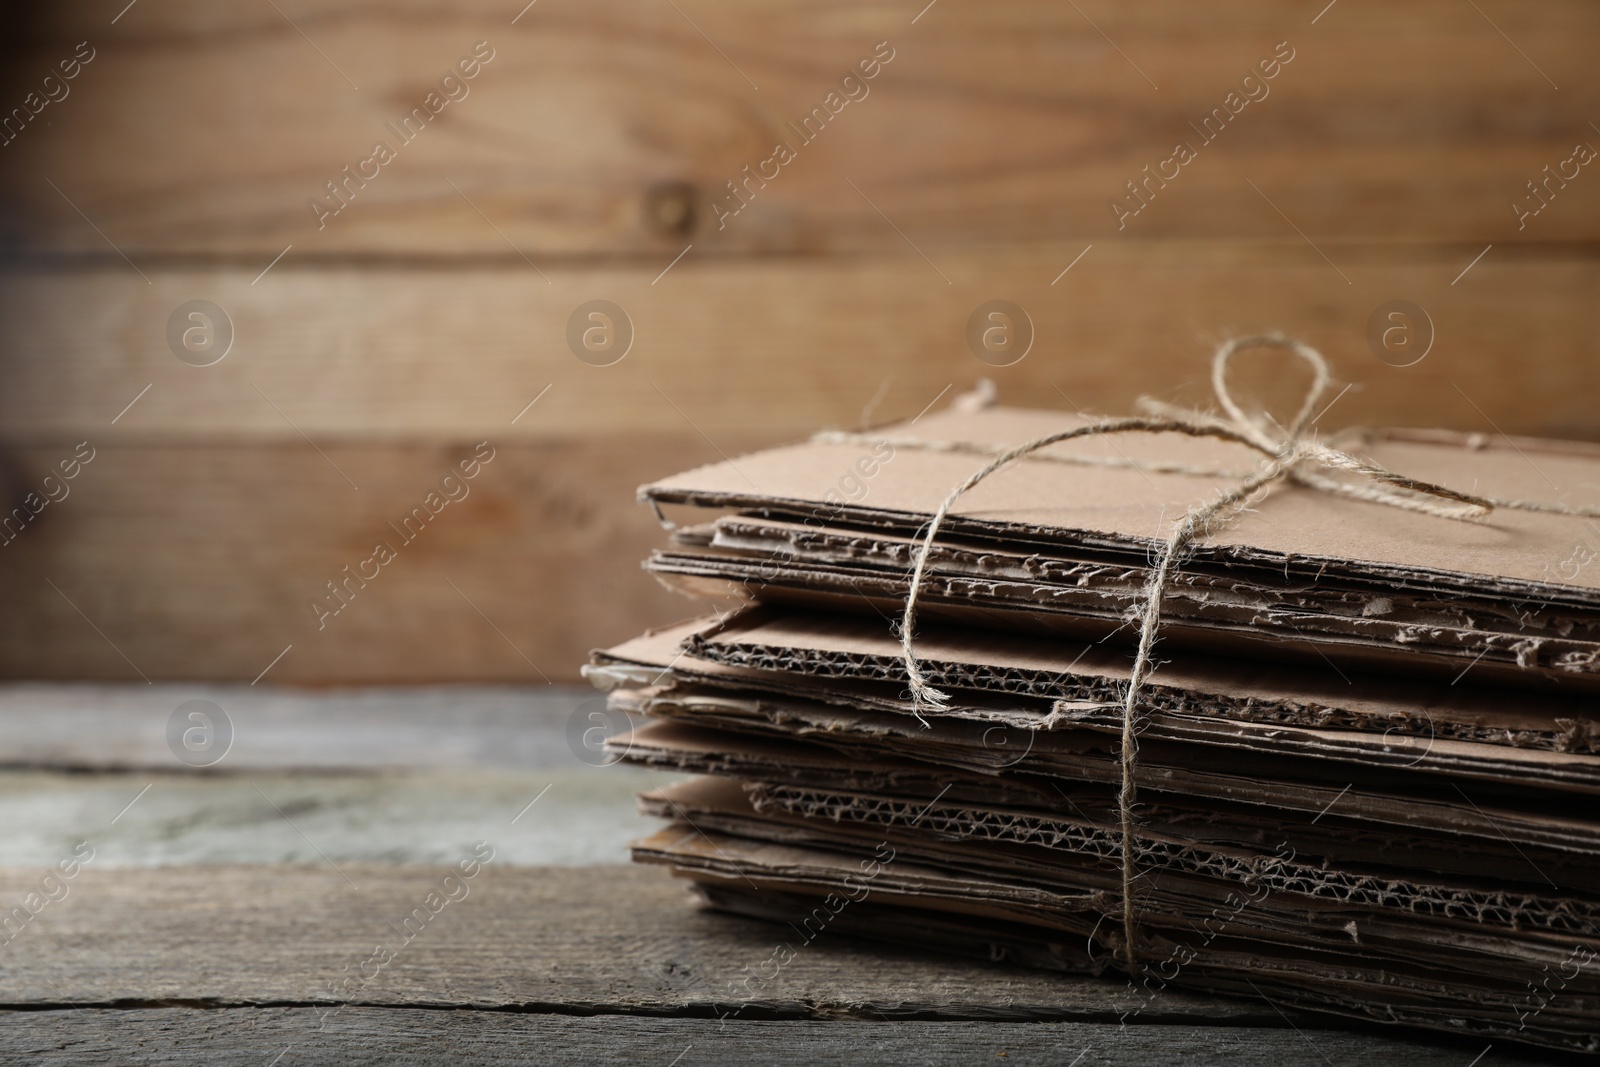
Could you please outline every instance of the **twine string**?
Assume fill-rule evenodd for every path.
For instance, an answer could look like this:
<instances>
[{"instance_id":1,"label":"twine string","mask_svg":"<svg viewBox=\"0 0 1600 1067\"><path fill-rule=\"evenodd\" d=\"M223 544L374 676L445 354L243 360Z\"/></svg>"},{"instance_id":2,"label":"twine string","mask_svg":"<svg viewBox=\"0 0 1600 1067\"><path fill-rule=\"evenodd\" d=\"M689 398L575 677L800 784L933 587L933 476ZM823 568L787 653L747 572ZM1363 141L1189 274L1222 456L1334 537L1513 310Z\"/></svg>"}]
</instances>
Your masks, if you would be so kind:
<instances>
[{"instance_id":1,"label":"twine string","mask_svg":"<svg viewBox=\"0 0 1600 1067\"><path fill-rule=\"evenodd\" d=\"M1257 471L1188 510L1175 524L1157 552L1138 600L1139 638L1122 705L1120 764L1121 908L1125 957L1130 974L1137 974L1134 842L1139 694L1150 671L1163 598L1174 567L1190 545L1236 515L1256 493L1280 481L1454 520L1486 517L1496 506L1584 515L1585 510L1558 505L1523 506L1526 502L1498 501L1399 474L1374 463L1304 436L1332 377L1328 363L1313 347L1280 336L1256 336L1230 340L1218 348L1212 361L1212 386L1225 417L1148 402L1152 415L1106 420L1044 436L1004 451L950 492L934 515L914 553L915 564L898 633L916 719L929 726L921 711L948 709L950 697L934 687L918 661L914 644L917 609L933 546L953 505L972 488L1031 453L1069 440L1131 432L1172 433L1219 439L1245 445L1263 456ZM1238 351L1258 346L1285 350L1311 366L1314 379L1300 408L1286 428L1278 425L1267 413L1249 415L1236 402L1227 383L1228 363ZM1328 469L1360 475L1365 481L1353 482L1327 476ZM1177 472L1211 474L1211 470L1196 467ZM1182 467L1178 464L1162 464L1164 471Z\"/></svg>"}]
</instances>

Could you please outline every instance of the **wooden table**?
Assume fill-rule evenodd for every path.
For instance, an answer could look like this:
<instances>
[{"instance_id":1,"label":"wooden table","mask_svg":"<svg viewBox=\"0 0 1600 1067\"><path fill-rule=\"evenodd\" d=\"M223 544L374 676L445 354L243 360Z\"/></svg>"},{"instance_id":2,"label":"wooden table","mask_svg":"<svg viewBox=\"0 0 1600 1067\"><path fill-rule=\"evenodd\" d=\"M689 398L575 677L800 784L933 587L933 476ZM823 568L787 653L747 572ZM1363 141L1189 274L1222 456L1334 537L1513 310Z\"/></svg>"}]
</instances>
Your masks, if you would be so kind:
<instances>
[{"instance_id":1,"label":"wooden table","mask_svg":"<svg viewBox=\"0 0 1600 1067\"><path fill-rule=\"evenodd\" d=\"M1132 1001L1120 982L1072 979L823 937L809 946L752 1002L732 995L729 980L768 957L783 928L699 910L664 871L628 866L625 841L644 828L630 796L659 777L629 768L590 766L568 742L568 719L592 693L558 688L360 690L297 694L241 687L16 685L0 689L0 857L0 907L37 912L0 935L0 1062L96 1064L513 1063L624 1062L646 1064L868 1062L918 1065L968 1063L1434 1064L1461 1067L1536 1061L1505 1046L1346 1027L1325 1019L1284 1015L1267 1003L1164 994L1125 1026L1118 1021ZM201 698L225 708L235 733L228 755L207 769L184 767L168 748L165 730L175 708ZM88 854L71 878L46 881L46 869Z\"/></svg>"}]
</instances>

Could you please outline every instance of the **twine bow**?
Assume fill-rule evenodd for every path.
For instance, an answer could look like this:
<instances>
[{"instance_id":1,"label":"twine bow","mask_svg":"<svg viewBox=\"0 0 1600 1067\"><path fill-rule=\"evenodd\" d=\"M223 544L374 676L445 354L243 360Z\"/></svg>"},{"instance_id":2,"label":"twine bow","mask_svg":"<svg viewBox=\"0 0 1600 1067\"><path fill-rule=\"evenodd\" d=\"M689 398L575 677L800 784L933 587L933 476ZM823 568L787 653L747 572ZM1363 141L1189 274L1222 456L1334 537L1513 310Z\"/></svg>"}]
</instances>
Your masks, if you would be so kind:
<instances>
[{"instance_id":1,"label":"twine bow","mask_svg":"<svg viewBox=\"0 0 1600 1067\"><path fill-rule=\"evenodd\" d=\"M1175 561L1193 542L1237 514L1254 494L1279 481L1453 520L1484 518L1498 507L1585 515L1593 510L1521 501L1504 501L1466 493L1392 472L1373 462L1318 442L1309 432L1314 413L1330 385L1330 368L1319 352L1301 342L1276 336L1256 336L1227 341L1214 353L1211 384L1225 418L1148 401L1144 403L1151 416L1107 420L1041 437L1003 452L952 491L938 509L915 553L916 561L900 627L902 653L917 717L926 726L921 709L947 709L950 697L933 686L918 663L913 642L917 605L932 547L952 506L970 489L1025 456L1066 440L1132 432L1168 432L1231 441L1251 448L1263 457L1257 470L1214 497L1187 510L1158 550L1141 595L1139 639L1122 706L1120 803L1122 919L1128 970L1136 974L1134 881L1136 876L1133 843L1139 694L1149 672L1162 602ZM1228 362L1240 350L1263 346L1286 350L1310 365L1315 377L1295 418L1281 427L1267 414L1249 415L1235 402L1227 383ZM1158 469L1169 472L1214 473L1165 462ZM1360 482L1333 477L1330 470L1360 475Z\"/></svg>"}]
</instances>

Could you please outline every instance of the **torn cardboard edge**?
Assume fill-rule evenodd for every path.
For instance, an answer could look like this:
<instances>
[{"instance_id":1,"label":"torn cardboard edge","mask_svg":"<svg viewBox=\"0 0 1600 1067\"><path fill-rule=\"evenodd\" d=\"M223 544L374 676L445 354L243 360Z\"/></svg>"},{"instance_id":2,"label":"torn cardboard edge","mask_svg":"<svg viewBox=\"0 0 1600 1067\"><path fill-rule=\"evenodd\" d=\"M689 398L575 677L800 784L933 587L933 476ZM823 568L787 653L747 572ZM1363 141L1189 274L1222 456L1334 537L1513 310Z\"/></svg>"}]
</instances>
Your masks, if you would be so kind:
<instances>
[{"instance_id":1,"label":"torn cardboard edge","mask_svg":"<svg viewBox=\"0 0 1600 1067\"><path fill-rule=\"evenodd\" d=\"M630 714L771 737L791 737L841 748L859 743L864 750L889 751L985 774L1010 768L1041 773L1071 773L1084 758L1114 753L1117 731L1111 726L1080 727L1074 721L1050 730L1038 729L1038 719L1021 724L945 715L926 715L921 723L902 711L852 710L834 704L777 693L676 681L664 688L613 690L612 707ZM1499 790L1523 790L1522 807L1538 809L1552 800L1600 793L1589 757L1553 758L1520 750L1448 742L1390 741L1384 737L1223 722L1190 729L1176 717L1152 716L1142 738L1175 760L1181 752L1204 760L1215 771L1260 769L1266 756L1282 757L1275 778L1309 766L1323 778L1372 789L1385 785L1398 792L1470 780ZM1584 761L1581 766L1565 767L1567 761Z\"/></svg>"},{"instance_id":2,"label":"torn cardboard edge","mask_svg":"<svg viewBox=\"0 0 1600 1067\"><path fill-rule=\"evenodd\" d=\"M1346 947L1297 945L1292 926L1277 933L1288 941L1287 951L1235 929L1193 945L1218 909L1206 906L1190 913L1155 916L1152 926L1142 931L1158 950L1159 983L1146 979L1136 995L1150 995L1166 985L1249 996L1251 982L1273 993L1274 1002L1296 1008L1459 1031L1463 1024L1511 1040L1584 1051L1600 1048L1593 1024L1600 997L1566 992L1550 1000L1528 1027L1527 984L1508 971L1453 976L1450 985L1410 967L1372 966L1346 937ZM830 917L871 901L904 914L931 911L956 917L969 930L983 931L992 923L1033 928L1041 940L1057 944L1079 941L1100 926L1104 912L1092 905L1093 895L1047 895L997 880L939 871L897 851L868 885L870 896L862 897L861 853L757 841L680 822L635 845L639 861L663 864L707 888L707 896L726 904L785 895L821 901ZM1108 966L1110 951L1077 954L1074 963ZM1247 907L1231 915L1234 926L1254 919ZM907 876L891 882L890 873L904 864ZM923 941L918 948L943 948L940 943ZM1057 952L1057 958L1073 959L1071 952Z\"/></svg>"},{"instance_id":3,"label":"torn cardboard edge","mask_svg":"<svg viewBox=\"0 0 1600 1067\"><path fill-rule=\"evenodd\" d=\"M1552 753L1551 762L1580 772L1600 764L1600 724L1585 701L1355 674L1338 687L1281 663L1227 660L1172 652L1155 667L1144 689L1150 714L1199 724L1228 722L1269 728L1296 727L1329 733L1376 734L1411 761L1417 752L1402 739L1479 746L1485 758L1504 759L1506 747ZM762 688L848 705L864 700L877 709L910 713L911 703L901 693L906 680L899 644L878 620L765 608L677 624L595 653L586 674L599 684L670 676L712 683ZM1089 642L1078 645L974 629L928 627L918 639L919 664L938 686L956 691L953 716L1045 729L1049 710L1059 713L1049 727L1120 728L1120 702L1131 659L1125 649ZM1465 760L1479 748L1451 749L1452 755Z\"/></svg>"},{"instance_id":4,"label":"torn cardboard edge","mask_svg":"<svg viewBox=\"0 0 1600 1067\"><path fill-rule=\"evenodd\" d=\"M1281 484L1269 491L1256 510L1240 516L1187 557L1195 565L1215 564L1254 573L1263 584L1275 574L1299 582L1331 576L1406 589L1471 595L1486 589L1538 603L1600 608L1600 567L1581 567L1569 577L1554 570L1594 536L1583 517L1501 510L1484 522L1454 521ZM938 449L950 441L983 441L1009 447L1094 421L1062 413L997 407L975 412L945 412L875 433L873 439L908 443L870 457L871 474L861 471L862 444L819 440L771 449L684 473L640 488L641 501L790 518L847 517L857 526L913 533L928 520L949 492L985 464L982 458ZM1242 446L1208 440L1175 440L1169 435L1128 435L1060 444L975 488L948 518L950 537L1103 549L1137 563L1165 538L1164 520L1236 483L1235 479L1048 462L1050 455L1092 455L1108 462L1170 459L1178 446L1183 461L1233 471L1255 470L1260 457ZM1386 431L1368 437L1372 458L1397 473L1501 497L1559 504L1562 494L1528 478L1529 456L1538 456L1544 474L1573 491L1600 480L1600 449L1568 442L1533 441L1513 447L1445 432ZM845 475L863 487L858 502L847 502L839 484Z\"/></svg>"},{"instance_id":5,"label":"torn cardboard edge","mask_svg":"<svg viewBox=\"0 0 1600 1067\"><path fill-rule=\"evenodd\" d=\"M944 844L959 843L976 872L999 874L1008 869L1021 879L1058 891L1064 878L1096 892L1101 906L1118 893L1121 846L1119 830L1065 814L1050 815L963 803L837 791L761 781L696 778L641 795L643 813L669 819L689 817L702 827L705 815L737 819L730 832L781 844L786 838L762 836L782 829L807 831L793 840L815 847L841 843L855 830L860 842L894 831L891 841L927 838ZM1325 917L1337 930L1361 913L1462 929L1475 937L1491 930L1497 938L1528 939L1562 953L1572 937L1593 938L1600 947L1600 903L1567 896L1454 880L1405 877L1300 858L1286 840L1273 850L1207 845L1141 828L1134 839L1139 869L1152 887L1163 874L1275 895L1279 907ZM1028 865L989 865L1009 854L1029 857ZM1032 880L1024 872L1043 871Z\"/></svg>"},{"instance_id":6,"label":"torn cardboard edge","mask_svg":"<svg viewBox=\"0 0 1600 1067\"><path fill-rule=\"evenodd\" d=\"M1502 995L1495 1005L1421 1002L1415 994L1401 1002L1393 986L1372 975L1359 985L1344 967L1323 987L1290 969L1291 985L1279 978L1282 964L1264 965L1247 951L1233 951L1217 965L1181 965L1190 947L1176 941L1162 972L1128 983L1123 1019L1138 1016L1155 1023L1164 1020L1163 1000L1184 991L1226 995L1253 1002L1270 993L1270 1003L1281 1013L1309 1012L1355 1020L1579 1053L1594 1053L1600 1046L1589 1022L1590 1005L1561 1003L1562 1009L1527 1026L1526 1019L1542 1006L1536 993ZM933 910L923 898L907 894L888 904L871 897L840 909L843 886L790 886L776 878L759 878L759 891L739 879L690 865L672 867L673 874L689 880L705 906L735 915L773 922L779 933L807 917L819 928L822 916L834 916L823 931L909 948L1077 975L1107 977L1104 961L1087 956L1082 937L1027 923L1025 918L998 919ZM640 861L672 865L674 855L662 852ZM1194 916L1202 930L1214 916Z\"/></svg>"},{"instance_id":7,"label":"torn cardboard edge","mask_svg":"<svg viewBox=\"0 0 1600 1067\"><path fill-rule=\"evenodd\" d=\"M1590 669L1600 663L1600 644L1506 633L1423 627L1390 627L1374 619L1359 623L1365 633L1347 634L1324 616L1278 611L1240 622L1164 620L1160 638L1163 649L1290 663L1338 676L1342 669L1424 679L1453 680L1472 673L1474 682L1574 694L1600 691L1600 675ZM893 618L903 610L910 583L906 577L862 573L852 575L814 569L766 572L757 564L725 564L707 570L656 554L648 567L664 587L693 598L748 604L754 602L855 616ZM1130 618L1095 615L1064 608L1059 602L1019 601L1005 582L926 575L918 599L919 621L1081 640L1132 639L1138 631Z\"/></svg>"},{"instance_id":8,"label":"torn cardboard edge","mask_svg":"<svg viewBox=\"0 0 1600 1067\"><path fill-rule=\"evenodd\" d=\"M768 700L748 702L733 715L723 699L710 706L671 692L617 691L612 706L632 717L648 715L691 731L652 753L655 735L645 734L638 758L662 763L679 760L684 770L707 770L705 754L691 755L695 745L722 736L747 737L759 744L798 742L787 780L830 788L916 797L926 803L936 793L925 782L941 778L951 800L1052 814L1071 813L1109 827L1119 823L1113 780L1090 781L1074 759L1031 758L1035 753L999 731L950 736L936 720L926 735L879 729L880 722L851 721L827 708L775 710ZM1582 849L1582 821L1562 852L1528 841L1514 848L1503 838L1484 838L1505 816L1490 796L1477 798L1490 808L1457 802L1438 811L1436 796L1418 814L1416 798L1383 789L1380 783L1348 781L1314 813L1169 791L1145 791L1139 825L1199 842L1255 848L1286 838L1302 853L1397 871L1428 870L1544 887L1554 880L1574 890L1600 894L1600 855ZM1479 832L1468 855L1460 834L1445 828L1463 820ZM1548 816L1537 810L1508 816L1515 825L1544 824ZM759 766L765 757L749 751L731 755L731 765ZM1312 801L1300 783L1282 791ZM1204 786L1228 781L1214 772ZM1374 810L1390 821L1374 827Z\"/></svg>"},{"instance_id":9,"label":"torn cardboard edge","mask_svg":"<svg viewBox=\"0 0 1600 1067\"><path fill-rule=\"evenodd\" d=\"M1195 568L1173 575L1167 582L1163 618L1182 618L1187 600L1190 612L1234 612L1240 616L1273 611L1327 615L1331 621L1359 622L1375 620L1397 626L1485 631L1508 629L1550 637L1567 637L1590 642L1600 640L1600 620L1587 612L1566 612L1557 607L1530 617L1524 599L1484 590L1442 601L1435 592L1422 593L1343 582L1325 573L1313 580L1259 585L1230 570L1211 571ZM718 553L776 563L868 567L909 576L922 544L914 537L741 516L724 516L707 525L676 530L670 541L690 558L718 558ZM1148 566L1120 560L1100 560L1032 545L1027 551L1000 544L970 545L942 540L928 549L929 568L934 575L1014 581L1081 595L1085 604L1099 607L1099 613L1113 618L1128 611L1149 580Z\"/></svg>"},{"instance_id":10,"label":"torn cardboard edge","mask_svg":"<svg viewBox=\"0 0 1600 1067\"><path fill-rule=\"evenodd\" d=\"M1549 606L1530 612L1526 601L1501 596L1425 593L1348 587L1332 579L1261 587L1240 574L1213 574L1185 568L1169 579L1162 609L1162 644L1242 655L1252 654L1403 674L1428 670L1452 678L1467 669L1505 685L1527 685L1538 679L1575 684L1600 663L1600 615L1591 610L1572 612ZM668 587L691 596L811 604L854 613L874 610L895 618L904 604L918 544L914 539L740 517L724 517L702 538L680 530L674 539L687 544L651 553L645 566ZM919 598L925 617L1018 630L1088 634L1098 639L1127 628L1148 579L1148 566L1124 562L1064 560L996 545L973 548L942 542L932 547Z\"/></svg>"},{"instance_id":11,"label":"torn cardboard edge","mask_svg":"<svg viewBox=\"0 0 1600 1067\"><path fill-rule=\"evenodd\" d=\"M1528 813L1436 797L1422 798L1293 781L1263 782L1247 777L1156 766L1143 784L1144 823L1201 841L1252 849L1287 839L1297 850L1359 863L1401 870L1417 867L1575 892L1600 893L1600 828L1580 818ZM965 804L1051 814L1096 812L1104 825L1116 825L1113 764L1108 760L1099 780L1079 772L1059 777L1010 768L998 773L979 773L943 762L924 761L880 747L761 737L655 720L608 741L606 748L628 762L653 768L846 792L919 799L924 804L942 793Z\"/></svg>"}]
</instances>

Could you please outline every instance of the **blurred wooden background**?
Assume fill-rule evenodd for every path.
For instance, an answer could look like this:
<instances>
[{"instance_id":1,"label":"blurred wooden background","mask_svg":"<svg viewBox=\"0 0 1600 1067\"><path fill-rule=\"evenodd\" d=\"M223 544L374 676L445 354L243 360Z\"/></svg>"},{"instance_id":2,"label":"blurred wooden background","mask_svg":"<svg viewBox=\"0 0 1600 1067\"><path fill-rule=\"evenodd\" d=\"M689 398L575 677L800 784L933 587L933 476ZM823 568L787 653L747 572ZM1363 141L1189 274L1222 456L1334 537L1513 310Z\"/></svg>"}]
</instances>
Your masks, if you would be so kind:
<instances>
[{"instance_id":1,"label":"blurred wooden background","mask_svg":"<svg viewBox=\"0 0 1600 1067\"><path fill-rule=\"evenodd\" d=\"M1600 7L1584 2L1310 0L1218 3L871 2L300 0L71 0L9 7L1 109L24 108L0 150L0 432L10 509L85 440L95 459L0 551L0 674L13 677L253 679L283 682L573 679L588 649L690 612L636 569L660 532L632 498L638 482L819 428L906 417L988 375L1010 402L1120 412L1141 392L1200 402L1209 347L1234 332L1283 330L1322 348L1355 386L1327 419L1600 437L1599 169L1528 188L1565 167L1579 144L1600 146ZM309 606L483 440L496 459L323 630ZM359 161L481 41L494 53L456 98L320 228L308 203ZM1161 161L1283 41L1294 59L1121 230L1107 202ZM886 40L894 58L722 228L712 206L861 60ZM1022 305L1035 326L1033 350L1017 365L991 368L967 350L967 316L997 297ZM594 298L625 308L636 338L620 363L593 367L567 349L568 316ZM169 351L166 324L179 305L202 298L226 310L235 337L224 360L197 368ZM1367 320L1387 300L1425 308L1435 336L1420 363L1372 350ZM83 41L94 55L38 114L34 94Z\"/></svg>"}]
</instances>

